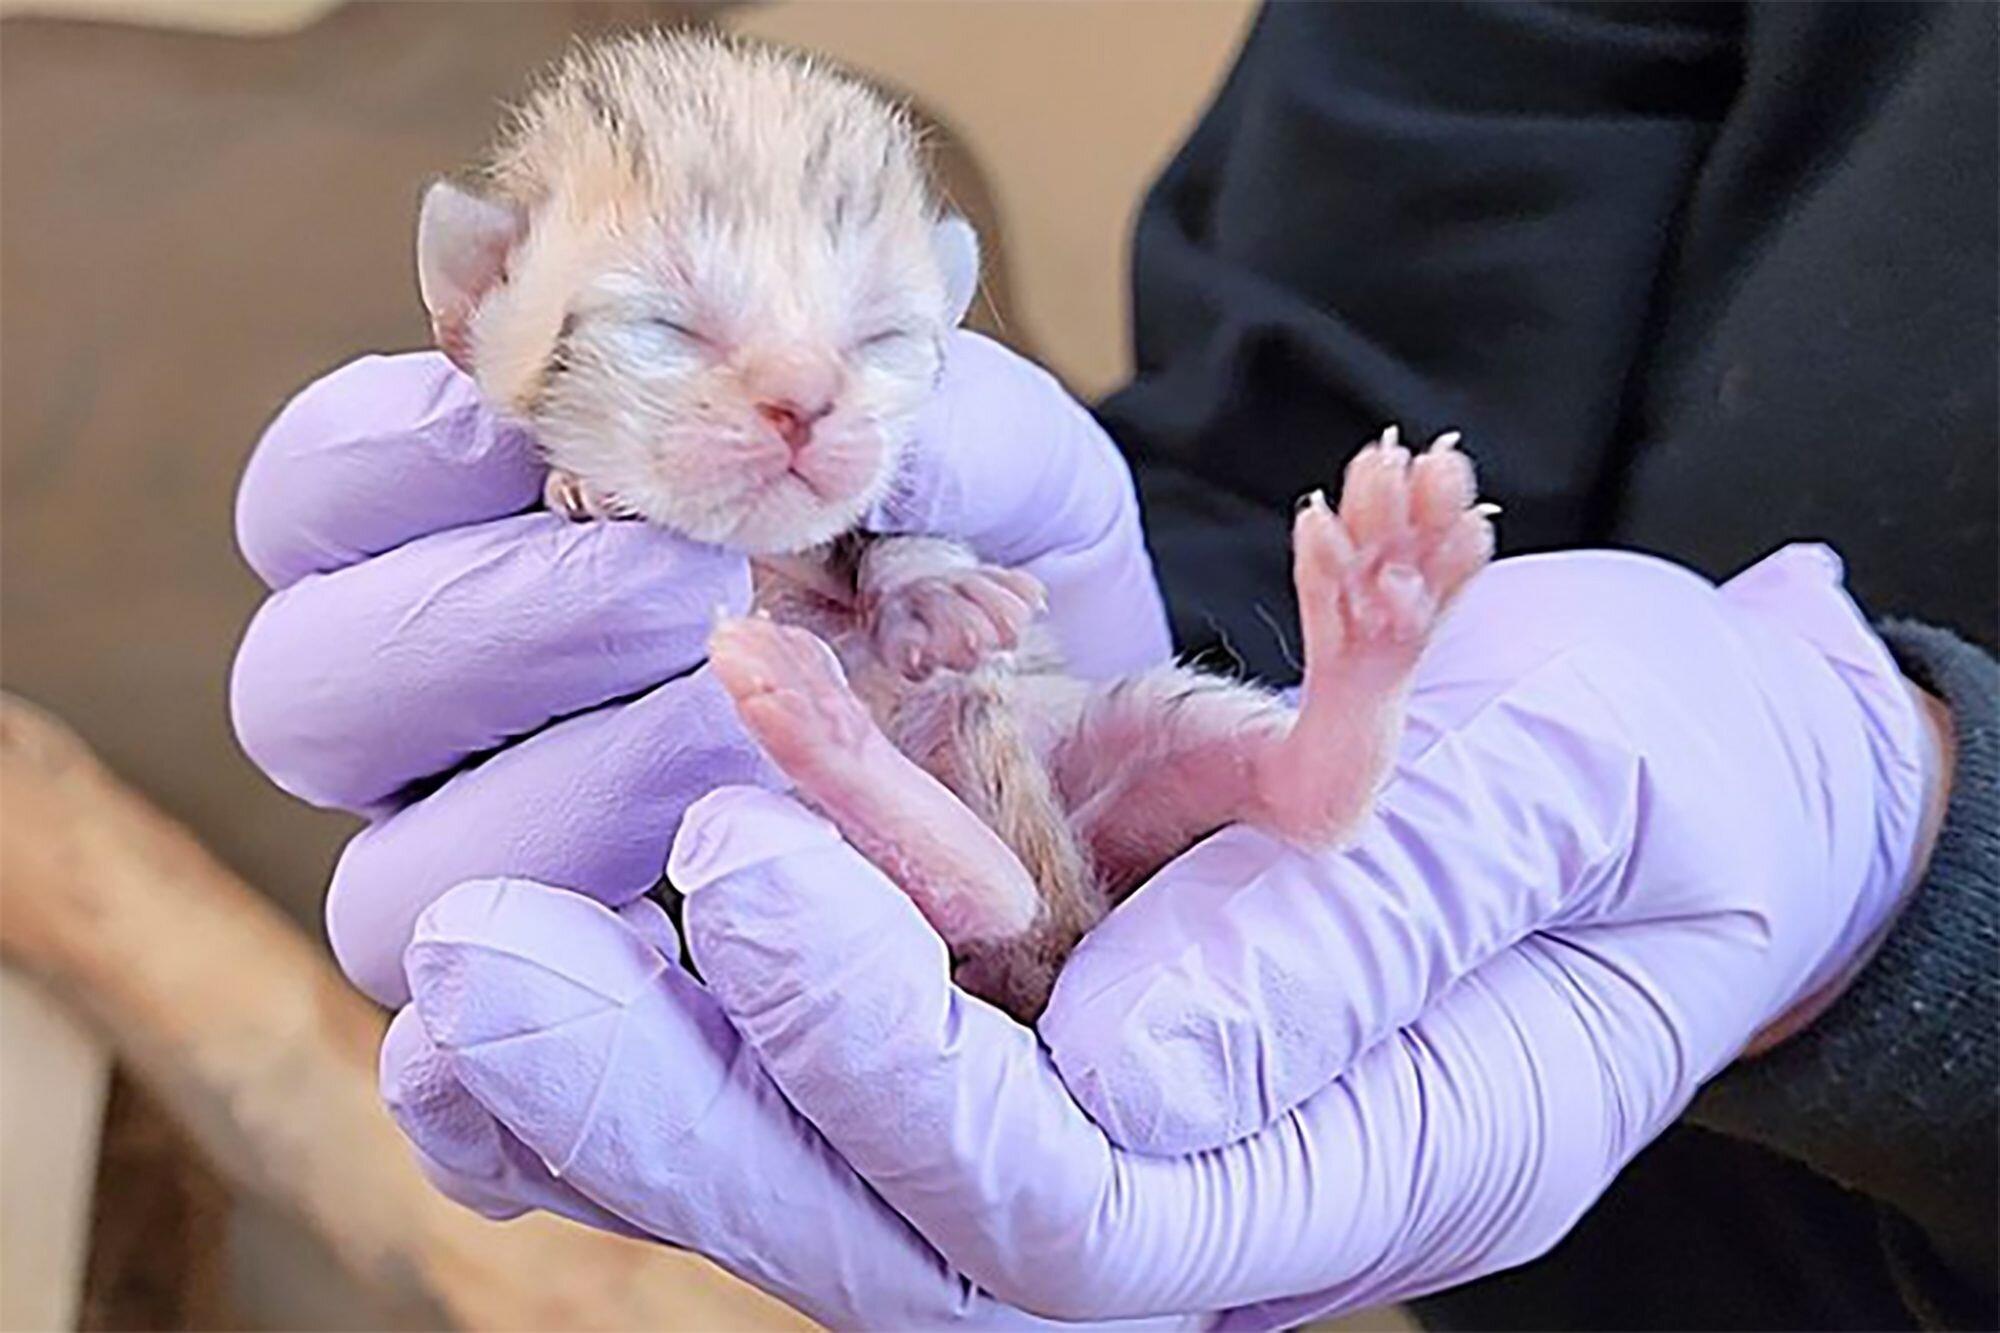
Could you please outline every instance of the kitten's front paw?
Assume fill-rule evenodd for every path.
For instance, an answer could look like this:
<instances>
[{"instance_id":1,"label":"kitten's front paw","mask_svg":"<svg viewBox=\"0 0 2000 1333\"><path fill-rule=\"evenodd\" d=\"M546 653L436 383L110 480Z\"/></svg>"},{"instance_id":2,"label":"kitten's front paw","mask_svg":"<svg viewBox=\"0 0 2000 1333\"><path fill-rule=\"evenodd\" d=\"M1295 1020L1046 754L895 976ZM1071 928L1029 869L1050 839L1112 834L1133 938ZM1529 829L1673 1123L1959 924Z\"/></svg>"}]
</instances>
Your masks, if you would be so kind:
<instances>
[{"instance_id":1,"label":"kitten's front paw","mask_svg":"<svg viewBox=\"0 0 2000 1333\"><path fill-rule=\"evenodd\" d=\"M545 507L573 522L620 520L636 516L629 508L609 494L592 487L573 474L559 469L552 469L545 480L543 496Z\"/></svg>"},{"instance_id":2,"label":"kitten's front paw","mask_svg":"<svg viewBox=\"0 0 2000 1333\"><path fill-rule=\"evenodd\" d=\"M910 681L921 681L940 669L968 672L992 656L1018 647L1025 631L1047 603L1039 580L1021 571L983 565L924 574L867 596L864 610L879 658Z\"/></svg>"}]
</instances>

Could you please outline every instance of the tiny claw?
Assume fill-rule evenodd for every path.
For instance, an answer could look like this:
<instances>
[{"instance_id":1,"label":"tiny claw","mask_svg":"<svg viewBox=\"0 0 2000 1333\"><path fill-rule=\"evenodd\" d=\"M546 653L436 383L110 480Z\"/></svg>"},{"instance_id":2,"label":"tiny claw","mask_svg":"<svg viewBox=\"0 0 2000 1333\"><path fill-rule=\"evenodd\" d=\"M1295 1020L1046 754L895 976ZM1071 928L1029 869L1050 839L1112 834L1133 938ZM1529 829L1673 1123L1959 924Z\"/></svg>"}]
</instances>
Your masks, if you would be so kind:
<instances>
[{"instance_id":1,"label":"tiny claw","mask_svg":"<svg viewBox=\"0 0 2000 1333\"><path fill-rule=\"evenodd\" d=\"M999 579L1003 586L1021 598L1034 612L1039 613L1047 609L1047 590L1039 580L1018 571L1000 570Z\"/></svg>"},{"instance_id":2,"label":"tiny claw","mask_svg":"<svg viewBox=\"0 0 2000 1333\"><path fill-rule=\"evenodd\" d=\"M544 485L544 498L546 506L559 516L570 522L580 522L587 516L582 513L580 495L573 479L562 473L551 473Z\"/></svg>"},{"instance_id":3,"label":"tiny claw","mask_svg":"<svg viewBox=\"0 0 2000 1333\"><path fill-rule=\"evenodd\" d=\"M1431 445L1431 451L1436 452L1449 451L1456 448L1463 438L1462 432L1454 429L1446 431L1438 435Z\"/></svg>"},{"instance_id":4,"label":"tiny claw","mask_svg":"<svg viewBox=\"0 0 2000 1333\"><path fill-rule=\"evenodd\" d=\"M1302 513L1309 509L1322 510L1329 508L1324 488L1317 488L1299 497L1295 504L1295 513Z\"/></svg>"},{"instance_id":5,"label":"tiny claw","mask_svg":"<svg viewBox=\"0 0 2000 1333\"><path fill-rule=\"evenodd\" d=\"M1379 442L1384 449L1392 449L1398 447L1400 443L1400 429L1398 425L1392 424L1385 428Z\"/></svg>"},{"instance_id":6,"label":"tiny claw","mask_svg":"<svg viewBox=\"0 0 2000 1333\"><path fill-rule=\"evenodd\" d=\"M1479 502L1470 507L1469 513L1483 517L1493 517L1503 513L1502 508L1498 503L1490 502Z\"/></svg>"}]
</instances>

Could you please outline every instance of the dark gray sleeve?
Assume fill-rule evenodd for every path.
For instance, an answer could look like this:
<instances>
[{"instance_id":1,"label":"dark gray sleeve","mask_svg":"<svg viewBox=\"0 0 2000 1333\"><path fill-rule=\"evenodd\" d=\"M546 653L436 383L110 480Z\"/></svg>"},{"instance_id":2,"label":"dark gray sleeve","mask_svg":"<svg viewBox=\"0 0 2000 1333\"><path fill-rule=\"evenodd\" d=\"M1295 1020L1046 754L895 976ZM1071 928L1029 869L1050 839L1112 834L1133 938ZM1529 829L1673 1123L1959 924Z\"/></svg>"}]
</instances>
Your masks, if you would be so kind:
<instances>
[{"instance_id":1,"label":"dark gray sleeve","mask_svg":"<svg viewBox=\"0 0 2000 1333\"><path fill-rule=\"evenodd\" d=\"M1913 1311L1933 1327L2000 1328L1996 1289L2000 1114L2000 788L2000 669L1989 655L1940 629L1900 621L1881 628L1908 675L1948 702L1955 725L1957 752L1953 791L1929 872L1876 957L1845 996L1804 1034L1762 1059L1734 1067L1706 1089L1688 1115L1696 1124L1769 1147L1878 1202L1889 1261Z\"/></svg>"}]
</instances>

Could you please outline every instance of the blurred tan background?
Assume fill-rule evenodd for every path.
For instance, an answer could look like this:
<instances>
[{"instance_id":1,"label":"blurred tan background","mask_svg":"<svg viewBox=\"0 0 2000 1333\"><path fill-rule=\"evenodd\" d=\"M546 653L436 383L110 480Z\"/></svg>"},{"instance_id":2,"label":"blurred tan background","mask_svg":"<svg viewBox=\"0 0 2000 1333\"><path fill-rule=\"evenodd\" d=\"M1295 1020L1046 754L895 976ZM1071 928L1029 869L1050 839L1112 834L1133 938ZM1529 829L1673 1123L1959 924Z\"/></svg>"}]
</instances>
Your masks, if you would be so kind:
<instances>
[{"instance_id":1,"label":"blurred tan background","mask_svg":"<svg viewBox=\"0 0 2000 1333\"><path fill-rule=\"evenodd\" d=\"M235 554L230 524L236 476L260 429L291 391L362 351L417 347L424 336L409 257L416 199L424 179L470 158L527 76L577 34L652 22L711 22L829 53L907 93L939 128L944 185L986 235L991 261L977 318L1093 397L1117 383L1127 366L1126 250L1136 200L1211 95L1249 19L1250 0L1033 3L843 0L704 6L660 3L349 3L327 0L0 0L0 684L66 720L109 766L293 919L320 955L319 896L351 821L289 801L238 754L226 721L227 664L261 591ZM438 1310L386 1301L326 1253L325 1237L293 1210L221 1181L143 1079L112 1071L104 1044L14 970L0 989L0 1191L0 1326L330 1328L436 1326ZM702 1317L768 1326L769 1307L726 1296Z\"/></svg>"}]
</instances>

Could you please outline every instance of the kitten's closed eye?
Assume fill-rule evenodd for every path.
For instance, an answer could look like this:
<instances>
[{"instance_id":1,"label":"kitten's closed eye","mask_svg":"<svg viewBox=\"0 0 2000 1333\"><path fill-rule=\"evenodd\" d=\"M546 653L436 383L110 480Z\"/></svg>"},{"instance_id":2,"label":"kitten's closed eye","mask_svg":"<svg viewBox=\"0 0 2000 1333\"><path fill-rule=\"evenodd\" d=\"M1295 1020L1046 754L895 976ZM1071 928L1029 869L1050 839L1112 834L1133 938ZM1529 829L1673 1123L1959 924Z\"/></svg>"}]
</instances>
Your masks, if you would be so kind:
<instances>
[{"instance_id":1,"label":"kitten's closed eye","mask_svg":"<svg viewBox=\"0 0 2000 1333\"><path fill-rule=\"evenodd\" d=\"M854 364L874 372L924 382L935 381L942 358L942 345L936 330L916 325L883 326L848 344L844 354Z\"/></svg>"},{"instance_id":2,"label":"kitten's closed eye","mask_svg":"<svg viewBox=\"0 0 2000 1333\"><path fill-rule=\"evenodd\" d=\"M698 344L708 344L711 340L696 329L671 318L663 316L648 316L644 322L648 325L667 334Z\"/></svg>"},{"instance_id":3,"label":"kitten's closed eye","mask_svg":"<svg viewBox=\"0 0 2000 1333\"><path fill-rule=\"evenodd\" d=\"M620 356L644 364L691 362L715 349L716 343L698 328L666 315L608 315L591 323L600 339Z\"/></svg>"},{"instance_id":4,"label":"kitten's closed eye","mask_svg":"<svg viewBox=\"0 0 2000 1333\"><path fill-rule=\"evenodd\" d=\"M850 343L846 350L848 355L865 358L876 363L900 364L922 349L925 344L925 336L921 330L911 327L897 326L879 329Z\"/></svg>"}]
</instances>

